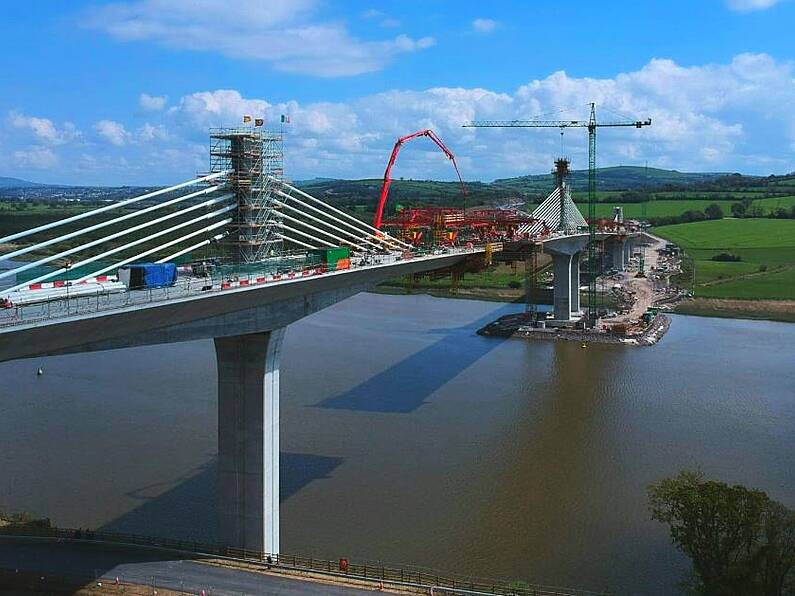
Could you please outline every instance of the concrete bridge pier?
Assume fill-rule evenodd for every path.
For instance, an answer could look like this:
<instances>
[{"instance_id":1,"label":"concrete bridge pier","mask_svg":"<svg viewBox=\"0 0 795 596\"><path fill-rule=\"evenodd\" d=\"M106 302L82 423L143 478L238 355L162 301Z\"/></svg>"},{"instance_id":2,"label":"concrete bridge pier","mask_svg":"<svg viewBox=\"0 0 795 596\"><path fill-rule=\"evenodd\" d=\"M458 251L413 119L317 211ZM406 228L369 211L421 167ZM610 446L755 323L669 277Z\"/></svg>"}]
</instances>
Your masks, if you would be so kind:
<instances>
[{"instance_id":1,"label":"concrete bridge pier","mask_svg":"<svg viewBox=\"0 0 795 596\"><path fill-rule=\"evenodd\" d=\"M275 554L279 553L279 361L285 327L266 332L215 338L218 375L219 517L219 540L224 545Z\"/></svg>"},{"instance_id":2,"label":"concrete bridge pier","mask_svg":"<svg viewBox=\"0 0 795 596\"><path fill-rule=\"evenodd\" d=\"M554 316L554 320L567 321L571 319L572 287L572 265L573 255L561 253L552 253L553 267L553 294Z\"/></svg>"},{"instance_id":3,"label":"concrete bridge pier","mask_svg":"<svg viewBox=\"0 0 795 596\"><path fill-rule=\"evenodd\" d=\"M625 249L624 246L626 241L622 240L614 240L610 245L611 267L618 271L625 271L624 260Z\"/></svg>"},{"instance_id":4,"label":"concrete bridge pier","mask_svg":"<svg viewBox=\"0 0 795 596\"><path fill-rule=\"evenodd\" d=\"M579 293L580 281L580 274L579 267L581 255L587 246L588 239L587 235L578 235L553 238L545 242L544 249L553 259L553 293L554 319L558 321L569 321L580 314L580 297Z\"/></svg>"},{"instance_id":5,"label":"concrete bridge pier","mask_svg":"<svg viewBox=\"0 0 795 596\"><path fill-rule=\"evenodd\" d=\"M581 252L577 252L571 256L570 275L570 305L571 315L577 315L581 314L580 309L580 270Z\"/></svg>"},{"instance_id":6,"label":"concrete bridge pier","mask_svg":"<svg viewBox=\"0 0 795 596\"><path fill-rule=\"evenodd\" d=\"M623 244L623 260L624 268L629 263L632 255L632 244L629 240L625 240Z\"/></svg>"}]
</instances>

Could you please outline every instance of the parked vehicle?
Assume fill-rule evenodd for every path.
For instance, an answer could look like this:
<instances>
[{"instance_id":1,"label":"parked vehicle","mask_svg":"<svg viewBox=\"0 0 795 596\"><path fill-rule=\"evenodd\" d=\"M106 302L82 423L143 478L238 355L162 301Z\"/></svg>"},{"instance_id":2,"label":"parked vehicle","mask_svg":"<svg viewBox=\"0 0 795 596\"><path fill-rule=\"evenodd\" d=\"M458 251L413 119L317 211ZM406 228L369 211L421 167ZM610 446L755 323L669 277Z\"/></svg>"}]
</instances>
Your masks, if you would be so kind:
<instances>
[{"instance_id":1,"label":"parked vehicle","mask_svg":"<svg viewBox=\"0 0 795 596\"><path fill-rule=\"evenodd\" d=\"M172 286L175 284L177 277L177 268L175 263L138 263L122 266L118 271L118 279L126 286L128 290L151 289Z\"/></svg>"}]
</instances>

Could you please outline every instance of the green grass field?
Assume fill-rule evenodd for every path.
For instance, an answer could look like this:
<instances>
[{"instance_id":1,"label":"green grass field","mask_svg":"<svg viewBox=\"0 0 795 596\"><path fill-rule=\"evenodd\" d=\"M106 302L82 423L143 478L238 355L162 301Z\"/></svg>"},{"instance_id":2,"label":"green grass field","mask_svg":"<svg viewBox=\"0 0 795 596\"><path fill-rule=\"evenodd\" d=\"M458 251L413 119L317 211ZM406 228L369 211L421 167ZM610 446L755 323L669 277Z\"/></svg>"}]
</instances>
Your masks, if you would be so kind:
<instances>
[{"instance_id":1,"label":"green grass field","mask_svg":"<svg viewBox=\"0 0 795 596\"><path fill-rule=\"evenodd\" d=\"M730 212L733 201L672 200L661 200L645 203L646 209L645 217L650 218L680 215L689 210L697 210L702 211L710 204L717 203L727 216ZM612 203L606 202L596 204L596 211L597 217L612 217L614 206L622 206L625 218L644 219L644 203ZM587 215L587 204L579 203L578 207L585 217Z\"/></svg>"},{"instance_id":2,"label":"green grass field","mask_svg":"<svg viewBox=\"0 0 795 596\"><path fill-rule=\"evenodd\" d=\"M675 199L653 200L645 203L610 201L610 193L602 193L596 206L597 217L607 217L612 216L613 206L622 206L625 217L638 219L673 216L678 216L690 210L704 211L710 204L715 203L719 205L723 211L725 216L731 216L731 205L741 199L734 200ZM791 209L795 204L795 196L767 198L755 199L752 204L752 208L760 208L764 214L770 213L779 208ZM578 206L583 215L587 215L587 204L579 201ZM618 198L621 193L611 193Z\"/></svg>"},{"instance_id":3,"label":"green grass field","mask_svg":"<svg viewBox=\"0 0 795 596\"><path fill-rule=\"evenodd\" d=\"M745 299L749 300L770 299L795 300L795 220L751 219L723 219L659 227L654 229L655 233L681 246L694 261L695 269L695 295L700 297ZM723 252L729 252L741 256L741 262L713 262L710 257Z\"/></svg>"}]
</instances>

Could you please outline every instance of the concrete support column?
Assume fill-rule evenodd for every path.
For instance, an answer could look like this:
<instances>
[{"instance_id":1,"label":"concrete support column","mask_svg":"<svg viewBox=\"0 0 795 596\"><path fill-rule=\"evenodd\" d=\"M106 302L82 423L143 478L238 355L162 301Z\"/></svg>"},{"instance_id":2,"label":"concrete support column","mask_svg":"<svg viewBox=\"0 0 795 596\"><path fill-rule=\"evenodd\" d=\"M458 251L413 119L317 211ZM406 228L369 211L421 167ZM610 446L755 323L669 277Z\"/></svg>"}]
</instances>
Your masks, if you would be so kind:
<instances>
[{"instance_id":1,"label":"concrete support column","mask_svg":"<svg viewBox=\"0 0 795 596\"><path fill-rule=\"evenodd\" d=\"M219 515L219 538L223 545L275 554L279 553L279 359L285 329L281 328L268 332L219 338L215 339L218 377Z\"/></svg>"},{"instance_id":2,"label":"concrete support column","mask_svg":"<svg viewBox=\"0 0 795 596\"><path fill-rule=\"evenodd\" d=\"M571 256L570 275L570 308L572 313L578 313L580 310L580 262L582 253L578 252Z\"/></svg>"},{"instance_id":3,"label":"concrete support column","mask_svg":"<svg viewBox=\"0 0 795 596\"><path fill-rule=\"evenodd\" d=\"M611 258L611 266L618 271L625 271L624 260L624 249L625 241L617 240L611 243L611 248L610 252Z\"/></svg>"},{"instance_id":4,"label":"concrete support column","mask_svg":"<svg viewBox=\"0 0 795 596\"><path fill-rule=\"evenodd\" d=\"M571 319L571 297L572 255L557 253L551 253L553 262L553 293L554 315L554 319L567 321Z\"/></svg>"},{"instance_id":5,"label":"concrete support column","mask_svg":"<svg viewBox=\"0 0 795 596\"><path fill-rule=\"evenodd\" d=\"M632 252L632 244L628 241L623 242L623 263L625 267L628 264L631 258Z\"/></svg>"}]
</instances>

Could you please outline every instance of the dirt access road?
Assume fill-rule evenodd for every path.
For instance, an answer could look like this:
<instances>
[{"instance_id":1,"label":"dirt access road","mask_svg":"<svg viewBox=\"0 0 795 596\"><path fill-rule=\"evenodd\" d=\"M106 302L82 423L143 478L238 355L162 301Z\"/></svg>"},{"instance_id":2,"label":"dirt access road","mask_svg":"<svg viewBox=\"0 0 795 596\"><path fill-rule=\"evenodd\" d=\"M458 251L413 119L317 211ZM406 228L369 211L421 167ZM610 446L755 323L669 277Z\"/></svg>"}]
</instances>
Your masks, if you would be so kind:
<instances>
[{"instance_id":1,"label":"dirt access road","mask_svg":"<svg viewBox=\"0 0 795 596\"><path fill-rule=\"evenodd\" d=\"M614 318L610 319L610 323L625 323L637 321L661 296L658 292L654 279L650 276L641 278L635 277L637 270L633 267L631 271L622 272L618 282L625 288L635 292L633 304L629 311ZM653 239L653 243L645 248L645 268L647 273L658 267L659 254L656 250L664 247L666 241L655 236L647 235Z\"/></svg>"}]
</instances>

